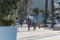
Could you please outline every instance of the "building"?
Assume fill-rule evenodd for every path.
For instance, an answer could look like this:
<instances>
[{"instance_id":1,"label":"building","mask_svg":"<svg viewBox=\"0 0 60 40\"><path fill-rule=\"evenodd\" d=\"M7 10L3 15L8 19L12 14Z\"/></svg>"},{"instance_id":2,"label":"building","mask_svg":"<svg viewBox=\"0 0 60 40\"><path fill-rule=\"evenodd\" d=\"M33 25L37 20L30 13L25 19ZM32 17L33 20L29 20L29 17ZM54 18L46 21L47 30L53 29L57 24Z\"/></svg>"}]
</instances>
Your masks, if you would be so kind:
<instances>
[{"instance_id":1,"label":"building","mask_svg":"<svg viewBox=\"0 0 60 40\"><path fill-rule=\"evenodd\" d=\"M56 11L55 9L55 14L58 14L56 15L60 17L60 1L58 1L54 4Z\"/></svg>"}]
</instances>

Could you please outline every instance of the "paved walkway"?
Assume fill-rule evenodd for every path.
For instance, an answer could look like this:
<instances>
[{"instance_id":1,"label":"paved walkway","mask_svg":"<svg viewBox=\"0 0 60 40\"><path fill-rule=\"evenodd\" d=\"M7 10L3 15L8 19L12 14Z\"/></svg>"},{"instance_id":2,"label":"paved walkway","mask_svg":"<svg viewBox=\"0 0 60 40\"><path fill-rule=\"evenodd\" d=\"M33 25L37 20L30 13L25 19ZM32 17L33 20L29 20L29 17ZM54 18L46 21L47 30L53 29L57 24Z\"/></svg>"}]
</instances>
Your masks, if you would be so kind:
<instances>
[{"instance_id":1,"label":"paved walkway","mask_svg":"<svg viewBox=\"0 0 60 40\"><path fill-rule=\"evenodd\" d=\"M38 29L40 28L36 28L36 31L33 31L33 27L32 26L29 32L27 30L27 26L25 24L24 26L19 28L19 31L21 31L17 33L18 35L17 36L17 40L60 40L60 30L56 30L55 28L55 30L51 29L47 28L49 27L43 28Z\"/></svg>"}]
</instances>

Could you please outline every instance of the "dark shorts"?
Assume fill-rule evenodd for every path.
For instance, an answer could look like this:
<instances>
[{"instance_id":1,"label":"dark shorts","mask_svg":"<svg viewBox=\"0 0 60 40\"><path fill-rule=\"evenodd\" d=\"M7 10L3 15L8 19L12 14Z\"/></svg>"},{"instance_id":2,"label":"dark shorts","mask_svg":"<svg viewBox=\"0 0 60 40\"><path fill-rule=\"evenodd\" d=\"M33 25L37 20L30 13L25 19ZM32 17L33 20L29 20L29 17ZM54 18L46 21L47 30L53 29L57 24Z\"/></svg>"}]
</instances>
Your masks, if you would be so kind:
<instances>
[{"instance_id":1,"label":"dark shorts","mask_svg":"<svg viewBox=\"0 0 60 40\"><path fill-rule=\"evenodd\" d=\"M35 23L32 24L33 26L37 24Z\"/></svg>"}]
</instances>

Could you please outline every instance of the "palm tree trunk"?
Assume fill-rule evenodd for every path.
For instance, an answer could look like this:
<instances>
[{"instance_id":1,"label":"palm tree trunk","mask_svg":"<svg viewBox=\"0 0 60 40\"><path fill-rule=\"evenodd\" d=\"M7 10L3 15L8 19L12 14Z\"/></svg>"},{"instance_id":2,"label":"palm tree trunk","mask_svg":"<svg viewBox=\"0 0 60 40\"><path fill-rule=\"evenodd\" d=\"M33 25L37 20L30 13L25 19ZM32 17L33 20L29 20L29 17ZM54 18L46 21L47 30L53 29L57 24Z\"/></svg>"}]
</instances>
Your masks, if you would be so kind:
<instances>
[{"instance_id":1,"label":"palm tree trunk","mask_svg":"<svg viewBox=\"0 0 60 40\"><path fill-rule=\"evenodd\" d=\"M45 3L45 17L44 21L44 25L45 27L47 22L48 10L48 0L46 0Z\"/></svg>"},{"instance_id":2,"label":"palm tree trunk","mask_svg":"<svg viewBox=\"0 0 60 40\"><path fill-rule=\"evenodd\" d=\"M54 24L54 0L51 0L51 5L52 17L52 21L51 28L53 28Z\"/></svg>"},{"instance_id":3,"label":"palm tree trunk","mask_svg":"<svg viewBox=\"0 0 60 40\"><path fill-rule=\"evenodd\" d=\"M25 18L27 18L27 8L28 0L25 0L25 9L24 7Z\"/></svg>"}]
</instances>

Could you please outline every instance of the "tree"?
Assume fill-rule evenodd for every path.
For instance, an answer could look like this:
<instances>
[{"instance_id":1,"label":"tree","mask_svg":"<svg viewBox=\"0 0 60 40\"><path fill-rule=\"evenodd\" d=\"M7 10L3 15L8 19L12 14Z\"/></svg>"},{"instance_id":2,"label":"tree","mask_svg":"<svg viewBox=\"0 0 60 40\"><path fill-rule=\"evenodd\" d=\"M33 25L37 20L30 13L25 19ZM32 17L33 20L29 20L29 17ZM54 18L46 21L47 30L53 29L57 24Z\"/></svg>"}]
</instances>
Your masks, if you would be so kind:
<instances>
[{"instance_id":1,"label":"tree","mask_svg":"<svg viewBox=\"0 0 60 40\"><path fill-rule=\"evenodd\" d=\"M45 0L45 15L44 24L46 27L47 22L48 12L48 0Z\"/></svg>"},{"instance_id":2,"label":"tree","mask_svg":"<svg viewBox=\"0 0 60 40\"><path fill-rule=\"evenodd\" d=\"M27 10L28 4L27 6L28 2L31 2L31 0L21 0L18 4L18 11L19 9L18 14L19 19L21 19L26 16L27 16Z\"/></svg>"},{"instance_id":3,"label":"tree","mask_svg":"<svg viewBox=\"0 0 60 40\"><path fill-rule=\"evenodd\" d=\"M17 2L20 0L0 0L0 21L3 20L8 21L8 18L10 15L11 17L9 18L13 18L12 17L15 13L13 11L14 8L16 11L17 7ZM9 19L9 21L10 20L12 19ZM0 22L1 23L4 21ZM3 22L3 24L4 24L4 23Z\"/></svg>"},{"instance_id":4,"label":"tree","mask_svg":"<svg viewBox=\"0 0 60 40\"><path fill-rule=\"evenodd\" d=\"M35 15L39 15L37 14L41 11L40 10L37 6L37 8L33 8L32 11L33 11Z\"/></svg>"},{"instance_id":5,"label":"tree","mask_svg":"<svg viewBox=\"0 0 60 40\"><path fill-rule=\"evenodd\" d=\"M46 12L42 9L40 9L37 7L35 8L32 9L32 10L36 16L37 15L40 13L42 13Z\"/></svg>"},{"instance_id":6,"label":"tree","mask_svg":"<svg viewBox=\"0 0 60 40\"><path fill-rule=\"evenodd\" d=\"M45 10L41 9L40 12L41 13L45 13Z\"/></svg>"},{"instance_id":7,"label":"tree","mask_svg":"<svg viewBox=\"0 0 60 40\"><path fill-rule=\"evenodd\" d=\"M0 0L0 19L2 17L2 18L7 16L7 15L11 14L12 10L17 8L17 4L16 4L18 0ZM2 15L3 15L4 16L2 16Z\"/></svg>"}]
</instances>

